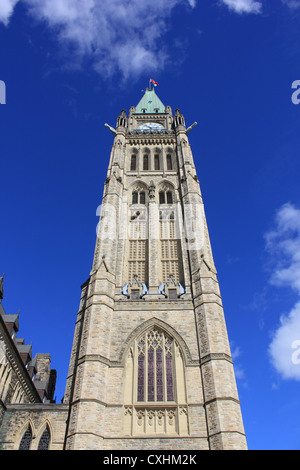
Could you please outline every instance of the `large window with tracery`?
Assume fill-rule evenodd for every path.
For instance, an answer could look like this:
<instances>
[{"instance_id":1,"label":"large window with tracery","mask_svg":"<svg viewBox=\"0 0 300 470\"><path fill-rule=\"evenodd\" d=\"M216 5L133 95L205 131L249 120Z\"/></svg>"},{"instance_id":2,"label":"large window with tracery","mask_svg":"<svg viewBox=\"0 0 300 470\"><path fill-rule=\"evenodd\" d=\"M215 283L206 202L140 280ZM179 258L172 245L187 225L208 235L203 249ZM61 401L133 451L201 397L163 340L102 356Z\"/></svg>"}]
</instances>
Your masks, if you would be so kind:
<instances>
[{"instance_id":1,"label":"large window with tracery","mask_svg":"<svg viewBox=\"0 0 300 470\"><path fill-rule=\"evenodd\" d=\"M174 397L173 378L174 378L173 367L173 340L161 331L155 330L151 330L140 339L137 346L138 355L137 386L137 401L142 402L173 401Z\"/></svg>"},{"instance_id":2,"label":"large window with tracery","mask_svg":"<svg viewBox=\"0 0 300 470\"><path fill-rule=\"evenodd\" d=\"M184 363L181 350L175 338L160 327L153 326L135 339L130 349L126 360L125 371L124 396L124 429L125 435L189 435L188 412L186 397Z\"/></svg>"}]
</instances>

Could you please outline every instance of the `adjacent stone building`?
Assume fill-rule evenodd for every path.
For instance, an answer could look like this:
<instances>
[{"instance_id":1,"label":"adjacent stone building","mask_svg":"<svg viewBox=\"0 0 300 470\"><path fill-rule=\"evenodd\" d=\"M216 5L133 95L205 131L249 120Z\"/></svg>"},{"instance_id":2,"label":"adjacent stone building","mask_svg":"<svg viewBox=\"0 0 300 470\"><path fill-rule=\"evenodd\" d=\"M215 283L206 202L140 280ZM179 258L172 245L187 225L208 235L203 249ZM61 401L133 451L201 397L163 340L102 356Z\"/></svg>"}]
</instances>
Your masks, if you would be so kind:
<instances>
[{"instance_id":1,"label":"adjacent stone building","mask_svg":"<svg viewBox=\"0 0 300 470\"><path fill-rule=\"evenodd\" d=\"M64 399L62 404L44 403L36 397L25 402L5 404L0 434L0 446L4 449L18 448L25 442L29 449L38 449L40 438L50 449L81 450L87 449L124 450L180 449L193 450L243 449L247 447L222 303L207 227L201 191L188 136L194 125L187 128L182 114L163 104L150 86L136 107L130 108L128 115L122 111L114 128L107 125L114 137L104 190L93 264L89 277L82 287Z\"/></svg>"},{"instance_id":2,"label":"adjacent stone building","mask_svg":"<svg viewBox=\"0 0 300 470\"><path fill-rule=\"evenodd\" d=\"M3 275L0 279L0 449L12 450L27 449L30 443L30 448L42 449L49 448L51 443L51 448L55 449L56 445L55 441L50 437L54 435L53 426L57 429L57 421L52 419L56 415L55 411L54 395L56 379L56 371L51 368L51 354L37 354L32 357L32 344L26 344L24 338L19 338L19 314L7 314L3 308L2 301L4 296L3 289ZM62 420L61 433L62 437L58 447L62 449L66 416L63 423L62 406L59 406L59 420ZM52 417L49 419L49 410Z\"/></svg>"}]
</instances>

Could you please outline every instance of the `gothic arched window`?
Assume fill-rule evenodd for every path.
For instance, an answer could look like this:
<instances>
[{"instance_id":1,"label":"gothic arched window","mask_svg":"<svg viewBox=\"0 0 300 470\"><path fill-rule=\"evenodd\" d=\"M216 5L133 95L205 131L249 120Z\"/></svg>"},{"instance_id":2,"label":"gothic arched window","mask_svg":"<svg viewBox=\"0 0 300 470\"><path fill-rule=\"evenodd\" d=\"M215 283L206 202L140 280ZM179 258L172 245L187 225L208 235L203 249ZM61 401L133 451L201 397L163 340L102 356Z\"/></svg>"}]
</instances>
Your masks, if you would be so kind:
<instances>
[{"instance_id":1,"label":"gothic arched window","mask_svg":"<svg viewBox=\"0 0 300 470\"><path fill-rule=\"evenodd\" d=\"M137 377L137 402L152 402L163 401L168 402L174 400L174 385L173 380L174 376L173 367L173 357L174 355L173 340L163 332L153 329L144 335L139 341L137 345L138 364Z\"/></svg>"},{"instance_id":2,"label":"gothic arched window","mask_svg":"<svg viewBox=\"0 0 300 470\"><path fill-rule=\"evenodd\" d=\"M22 438L20 443L19 450L29 450L31 445L32 439L32 431L30 426L28 426Z\"/></svg>"},{"instance_id":3,"label":"gothic arched window","mask_svg":"<svg viewBox=\"0 0 300 470\"><path fill-rule=\"evenodd\" d=\"M48 426L47 426L44 431L40 439L38 446L38 450L47 450L49 449L50 441L50 432Z\"/></svg>"},{"instance_id":4,"label":"gothic arched window","mask_svg":"<svg viewBox=\"0 0 300 470\"><path fill-rule=\"evenodd\" d=\"M186 394L184 364L183 355L177 339L158 326L154 325L134 339L126 360L124 391L124 431L126 435L159 435L163 434L172 435L189 435L188 414L188 408L186 402Z\"/></svg>"}]
</instances>

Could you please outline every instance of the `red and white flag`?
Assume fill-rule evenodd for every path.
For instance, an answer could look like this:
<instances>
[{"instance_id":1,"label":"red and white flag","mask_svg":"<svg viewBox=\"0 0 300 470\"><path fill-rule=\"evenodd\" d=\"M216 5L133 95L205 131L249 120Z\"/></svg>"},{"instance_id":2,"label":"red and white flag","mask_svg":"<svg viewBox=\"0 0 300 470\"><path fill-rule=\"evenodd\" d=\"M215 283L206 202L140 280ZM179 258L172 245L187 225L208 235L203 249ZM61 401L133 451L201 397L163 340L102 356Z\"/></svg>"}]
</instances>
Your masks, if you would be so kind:
<instances>
[{"instance_id":1,"label":"red and white flag","mask_svg":"<svg viewBox=\"0 0 300 470\"><path fill-rule=\"evenodd\" d=\"M152 79L150 79L150 82L153 83L154 86L158 86L159 84L155 81Z\"/></svg>"}]
</instances>

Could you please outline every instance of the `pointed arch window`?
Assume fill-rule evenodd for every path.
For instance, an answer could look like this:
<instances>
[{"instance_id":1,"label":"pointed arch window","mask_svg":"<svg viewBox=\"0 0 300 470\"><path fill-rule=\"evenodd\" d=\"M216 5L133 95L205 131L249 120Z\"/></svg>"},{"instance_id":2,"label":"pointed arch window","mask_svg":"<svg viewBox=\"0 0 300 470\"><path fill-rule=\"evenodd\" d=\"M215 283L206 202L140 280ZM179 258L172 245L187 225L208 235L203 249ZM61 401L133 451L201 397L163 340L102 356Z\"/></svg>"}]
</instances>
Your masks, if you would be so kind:
<instances>
[{"instance_id":1,"label":"pointed arch window","mask_svg":"<svg viewBox=\"0 0 300 470\"><path fill-rule=\"evenodd\" d=\"M172 156L171 154L167 154L167 170L171 170L173 169L172 160Z\"/></svg>"},{"instance_id":2,"label":"pointed arch window","mask_svg":"<svg viewBox=\"0 0 300 470\"><path fill-rule=\"evenodd\" d=\"M154 169L156 170L160 170L160 163L159 156L160 155L156 154L154 156Z\"/></svg>"},{"instance_id":3,"label":"pointed arch window","mask_svg":"<svg viewBox=\"0 0 300 470\"><path fill-rule=\"evenodd\" d=\"M156 329L152 329L141 338L137 345L138 366L137 375L137 402L158 402L162 401L167 402L174 401L174 366L173 362L174 350L173 339L163 332Z\"/></svg>"},{"instance_id":4,"label":"pointed arch window","mask_svg":"<svg viewBox=\"0 0 300 470\"><path fill-rule=\"evenodd\" d=\"M124 431L126 435L146 436L151 435L189 435L189 417L185 379L185 366L182 351L177 339L159 326L152 325L139 336L135 338L126 360L124 396Z\"/></svg>"},{"instance_id":5,"label":"pointed arch window","mask_svg":"<svg viewBox=\"0 0 300 470\"><path fill-rule=\"evenodd\" d=\"M30 448L32 440L32 431L30 426L28 424L28 426L25 432L24 433L20 443L19 450L30 450Z\"/></svg>"},{"instance_id":6,"label":"pointed arch window","mask_svg":"<svg viewBox=\"0 0 300 470\"><path fill-rule=\"evenodd\" d=\"M47 426L44 431L40 439L38 446L38 450L49 450L50 440L50 432L48 426Z\"/></svg>"}]
</instances>

